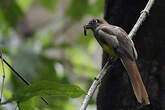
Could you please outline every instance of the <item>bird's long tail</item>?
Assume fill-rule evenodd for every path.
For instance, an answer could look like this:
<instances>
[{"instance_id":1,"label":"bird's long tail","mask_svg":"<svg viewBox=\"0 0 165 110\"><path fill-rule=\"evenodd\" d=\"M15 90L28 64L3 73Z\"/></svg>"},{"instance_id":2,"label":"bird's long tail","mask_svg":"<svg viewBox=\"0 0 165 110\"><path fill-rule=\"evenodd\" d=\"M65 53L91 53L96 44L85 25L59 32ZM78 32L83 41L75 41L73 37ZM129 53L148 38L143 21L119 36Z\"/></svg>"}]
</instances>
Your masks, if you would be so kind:
<instances>
[{"instance_id":1,"label":"bird's long tail","mask_svg":"<svg viewBox=\"0 0 165 110\"><path fill-rule=\"evenodd\" d=\"M139 103L142 103L144 100L146 104L150 104L150 103L146 89L144 85L138 69L135 61L133 61L127 58L121 58L121 60L124 66L127 71L130 78L134 93Z\"/></svg>"}]
</instances>

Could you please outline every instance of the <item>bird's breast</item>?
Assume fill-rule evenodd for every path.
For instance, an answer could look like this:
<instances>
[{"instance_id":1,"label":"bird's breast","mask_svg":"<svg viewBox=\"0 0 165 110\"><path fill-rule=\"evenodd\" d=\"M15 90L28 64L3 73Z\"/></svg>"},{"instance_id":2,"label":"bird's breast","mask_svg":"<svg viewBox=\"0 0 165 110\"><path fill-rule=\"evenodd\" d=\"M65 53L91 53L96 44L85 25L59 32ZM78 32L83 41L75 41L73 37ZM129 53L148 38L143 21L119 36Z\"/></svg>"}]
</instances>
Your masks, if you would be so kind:
<instances>
[{"instance_id":1,"label":"bird's breast","mask_svg":"<svg viewBox=\"0 0 165 110\"><path fill-rule=\"evenodd\" d=\"M107 45L102 43L101 45L104 51L105 51L111 55L112 56L117 57L118 56L113 48Z\"/></svg>"}]
</instances>

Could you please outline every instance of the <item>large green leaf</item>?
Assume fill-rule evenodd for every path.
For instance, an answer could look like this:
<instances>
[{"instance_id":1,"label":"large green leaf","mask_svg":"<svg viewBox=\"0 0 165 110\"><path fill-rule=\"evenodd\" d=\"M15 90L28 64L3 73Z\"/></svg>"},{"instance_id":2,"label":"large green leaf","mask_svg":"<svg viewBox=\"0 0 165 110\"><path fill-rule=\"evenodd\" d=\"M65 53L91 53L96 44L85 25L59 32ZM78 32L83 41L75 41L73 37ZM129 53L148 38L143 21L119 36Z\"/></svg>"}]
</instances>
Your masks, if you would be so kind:
<instances>
[{"instance_id":1,"label":"large green leaf","mask_svg":"<svg viewBox=\"0 0 165 110\"><path fill-rule=\"evenodd\" d=\"M35 107L35 100L36 102L35 98L32 98L32 99L22 102L18 103L18 106L19 110L36 110Z\"/></svg>"},{"instance_id":2,"label":"large green leaf","mask_svg":"<svg viewBox=\"0 0 165 110\"><path fill-rule=\"evenodd\" d=\"M74 98L78 97L85 93L81 88L75 85L67 84L61 84L50 81L40 81L42 82L37 82L33 84L30 86L26 86L21 90L14 95L13 94L13 98L12 98L7 101L2 104L4 104L14 101L16 101L20 103L20 102L27 101L29 99L30 99L35 96L65 96L69 97Z\"/></svg>"},{"instance_id":3,"label":"large green leaf","mask_svg":"<svg viewBox=\"0 0 165 110\"><path fill-rule=\"evenodd\" d=\"M25 44L19 47L21 47L22 48L17 51L19 52L14 52L15 54L11 56L12 61L11 59L12 64L17 71L27 80L33 83L34 85L34 82L39 82L43 80L46 80L54 82L55 81L59 83L65 83L69 84L68 80L66 76L61 77L57 77L56 71L54 65L56 62L56 60L48 58L41 53L42 54L37 54L32 51L33 50L31 46L29 45L33 43L28 43L28 46L25 46ZM36 99L35 108L37 108L40 110L45 110L45 108L51 108L49 109L55 108L58 110L65 110L65 105L71 102L68 101L69 97L57 96L44 96L48 101L49 102L49 106L48 107L45 103L44 105L43 102L38 96ZM24 85L20 80L13 75L11 78L12 78L13 91L12 93L16 94L17 92L20 93L20 91L16 91L16 90L21 89ZM20 102L20 103L24 105L24 102ZM30 103L29 100L28 103Z\"/></svg>"}]
</instances>

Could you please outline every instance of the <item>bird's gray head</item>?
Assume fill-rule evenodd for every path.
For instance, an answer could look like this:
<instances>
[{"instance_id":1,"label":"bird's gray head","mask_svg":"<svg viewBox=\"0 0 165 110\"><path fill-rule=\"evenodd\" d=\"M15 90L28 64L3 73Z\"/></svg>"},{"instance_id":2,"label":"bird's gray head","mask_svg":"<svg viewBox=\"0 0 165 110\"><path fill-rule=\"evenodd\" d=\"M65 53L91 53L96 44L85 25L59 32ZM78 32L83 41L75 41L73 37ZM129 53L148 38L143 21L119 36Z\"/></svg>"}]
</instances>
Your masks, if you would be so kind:
<instances>
[{"instance_id":1,"label":"bird's gray head","mask_svg":"<svg viewBox=\"0 0 165 110\"><path fill-rule=\"evenodd\" d=\"M88 24L84 25L84 33L86 37L86 31L87 29L91 29L93 31L99 26L102 24L106 23L106 21L102 19L94 19L90 20Z\"/></svg>"}]
</instances>

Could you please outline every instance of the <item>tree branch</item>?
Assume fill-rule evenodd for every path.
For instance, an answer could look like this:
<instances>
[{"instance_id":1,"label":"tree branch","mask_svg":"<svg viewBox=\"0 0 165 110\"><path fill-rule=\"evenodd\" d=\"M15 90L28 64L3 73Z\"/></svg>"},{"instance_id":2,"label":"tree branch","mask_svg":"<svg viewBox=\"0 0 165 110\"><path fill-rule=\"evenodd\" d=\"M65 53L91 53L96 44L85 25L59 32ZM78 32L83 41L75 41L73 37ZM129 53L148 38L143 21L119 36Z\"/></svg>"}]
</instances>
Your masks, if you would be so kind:
<instances>
[{"instance_id":1,"label":"tree branch","mask_svg":"<svg viewBox=\"0 0 165 110\"><path fill-rule=\"evenodd\" d=\"M99 83L102 79L106 73L106 72L112 64L110 66L109 61L107 61L107 62L99 73L96 78L93 82L86 96L85 97L83 102L80 108L80 110L86 110L87 107L89 103L89 101L94 93L99 84ZM141 25L142 25L143 22L149 14L149 12L154 3L155 0L149 0L146 6L143 11L141 11L140 17L138 19L136 23L130 32L128 36L128 37L132 39L133 37L134 35L135 37L136 33Z\"/></svg>"},{"instance_id":2,"label":"tree branch","mask_svg":"<svg viewBox=\"0 0 165 110\"><path fill-rule=\"evenodd\" d=\"M97 87L100 83L102 78L103 78L106 73L106 71L112 66L108 63L111 61L106 62L106 63L97 76L91 86L86 96L85 97L80 109L81 110L86 110L87 106L89 102L89 101L94 93Z\"/></svg>"}]
</instances>

